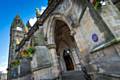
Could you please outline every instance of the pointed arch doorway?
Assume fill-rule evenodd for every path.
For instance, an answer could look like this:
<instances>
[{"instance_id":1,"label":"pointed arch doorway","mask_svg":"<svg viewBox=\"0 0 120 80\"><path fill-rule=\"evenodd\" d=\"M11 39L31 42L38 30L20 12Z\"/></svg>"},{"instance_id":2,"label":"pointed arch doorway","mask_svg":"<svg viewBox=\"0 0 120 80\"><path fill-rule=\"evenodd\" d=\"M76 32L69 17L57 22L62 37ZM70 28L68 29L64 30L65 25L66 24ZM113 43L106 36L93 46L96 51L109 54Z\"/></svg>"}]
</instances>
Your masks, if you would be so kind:
<instances>
[{"instance_id":1,"label":"pointed arch doorway","mask_svg":"<svg viewBox=\"0 0 120 80\"><path fill-rule=\"evenodd\" d=\"M75 47L76 46L75 41L73 37L73 36L70 35L70 30L67 24L64 22L60 20L56 20L54 24L54 38L56 46L56 53L58 57L59 55L59 61L58 59L60 66L62 72L71 71L75 70L76 64L75 63L75 59L77 58L74 58L73 54L73 50Z\"/></svg>"},{"instance_id":2,"label":"pointed arch doorway","mask_svg":"<svg viewBox=\"0 0 120 80\"><path fill-rule=\"evenodd\" d=\"M63 52L63 58L65 62L66 68L67 71L74 70L74 67L72 59L70 55L70 50L69 49L65 49Z\"/></svg>"}]
</instances>

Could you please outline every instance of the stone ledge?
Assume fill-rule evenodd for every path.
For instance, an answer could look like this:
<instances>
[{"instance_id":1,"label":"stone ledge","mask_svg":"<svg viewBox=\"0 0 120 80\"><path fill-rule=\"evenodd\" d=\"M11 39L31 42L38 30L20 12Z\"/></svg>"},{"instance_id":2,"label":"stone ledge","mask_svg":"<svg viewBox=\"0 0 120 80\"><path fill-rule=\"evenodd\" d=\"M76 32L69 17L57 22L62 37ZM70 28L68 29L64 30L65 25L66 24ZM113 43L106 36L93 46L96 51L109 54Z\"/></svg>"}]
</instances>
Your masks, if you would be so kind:
<instances>
[{"instance_id":1,"label":"stone ledge","mask_svg":"<svg viewBox=\"0 0 120 80\"><path fill-rule=\"evenodd\" d=\"M11 78L12 80L24 77L26 77L32 74L32 72L31 71L27 72L27 73L23 75L24 74L19 74L18 76L13 78L12 76Z\"/></svg>"},{"instance_id":2,"label":"stone ledge","mask_svg":"<svg viewBox=\"0 0 120 80\"><path fill-rule=\"evenodd\" d=\"M48 49L56 48L56 45L54 44L48 44L46 45Z\"/></svg>"},{"instance_id":3,"label":"stone ledge","mask_svg":"<svg viewBox=\"0 0 120 80\"><path fill-rule=\"evenodd\" d=\"M120 43L120 38L115 38L117 39L112 39L112 40L106 43L104 43L92 49L92 51L90 51L91 54L95 52L99 51L110 46L114 44Z\"/></svg>"},{"instance_id":4,"label":"stone ledge","mask_svg":"<svg viewBox=\"0 0 120 80\"><path fill-rule=\"evenodd\" d=\"M42 66L37 67L32 69L32 72L34 72L42 69L49 68L52 66L52 62L51 64L47 64Z\"/></svg>"},{"instance_id":5,"label":"stone ledge","mask_svg":"<svg viewBox=\"0 0 120 80\"><path fill-rule=\"evenodd\" d=\"M116 78L120 78L120 75L114 74L102 73L96 73L99 75L103 75Z\"/></svg>"}]
</instances>

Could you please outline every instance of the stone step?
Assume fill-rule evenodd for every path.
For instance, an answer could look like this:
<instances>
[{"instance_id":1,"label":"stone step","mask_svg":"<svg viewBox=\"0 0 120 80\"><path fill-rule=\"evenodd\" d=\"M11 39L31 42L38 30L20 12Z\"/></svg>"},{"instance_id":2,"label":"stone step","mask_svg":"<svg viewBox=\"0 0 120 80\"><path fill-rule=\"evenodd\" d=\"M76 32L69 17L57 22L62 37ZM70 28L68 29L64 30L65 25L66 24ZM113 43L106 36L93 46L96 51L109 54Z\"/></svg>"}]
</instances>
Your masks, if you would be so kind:
<instances>
[{"instance_id":1,"label":"stone step","mask_svg":"<svg viewBox=\"0 0 120 80\"><path fill-rule=\"evenodd\" d=\"M85 80L83 73L80 71L70 71L62 73L62 80Z\"/></svg>"}]
</instances>

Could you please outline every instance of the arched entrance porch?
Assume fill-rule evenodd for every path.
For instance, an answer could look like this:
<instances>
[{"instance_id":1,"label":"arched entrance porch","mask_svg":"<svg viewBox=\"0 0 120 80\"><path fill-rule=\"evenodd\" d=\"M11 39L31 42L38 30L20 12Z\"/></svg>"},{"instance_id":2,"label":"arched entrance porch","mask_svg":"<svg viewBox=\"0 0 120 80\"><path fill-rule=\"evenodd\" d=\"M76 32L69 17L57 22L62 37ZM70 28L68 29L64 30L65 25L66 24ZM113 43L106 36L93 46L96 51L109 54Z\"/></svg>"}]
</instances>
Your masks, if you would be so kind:
<instances>
[{"instance_id":1,"label":"arched entrance porch","mask_svg":"<svg viewBox=\"0 0 120 80\"><path fill-rule=\"evenodd\" d=\"M47 38L48 46L50 53L52 57L53 63L53 72L54 74L59 76L60 74L57 72L61 72L62 73L61 75L67 77L68 79L71 75L71 79L77 78L79 78L75 80L79 80L80 76L83 77L83 73L81 73L81 65L79 55L80 53L76 44L77 44L75 38L74 40L74 35L71 36L72 28L67 20L66 21L64 17L57 16L59 17L54 17L50 18L49 24L50 24L47 29ZM66 74L67 72L67 76ZM82 77L81 79L83 79Z\"/></svg>"},{"instance_id":2,"label":"arched entrance porch","mask_svg":"<svg viewBox=\"0 0 120 80\"><path fill-rule=\"evenodd\" d=\"M52 55L54 54L54 60L56 61L53 61L58 63L54 63L58 65L60 72L74 71L79 70L80 70L80 61L78 57L78 54L80 54L78 49L76 45L76 40L75 42L74 36L71 36L71 27L67 26L70 25L64 21L60 19L53 19L50 27L48 31L48 33L49 33L47 37L48 41L48 44L52 44L52 47L54 43L54 47L55 45L54 50L55 50L54 53L51 53Z\"/></svg>"},{"instance_id":3,"label":"arched entrance porch","mask_svg":"<svg viewBox=\"0 0 120 80\"><path fill-rule=\"evenodd\" d=\"M54 29L54 38L56 46L56 53L58 57L59 55L59 61L58 59L60 66L60 68L62 72L71 71L76 69L76 65L75 60L76 59L73 54L73 51L75 47L75 42L73 36L70 35L70 30L67 24L64 22L60 20L56 20L54 24L55 28Z\"/></svg>"}]
</instances>

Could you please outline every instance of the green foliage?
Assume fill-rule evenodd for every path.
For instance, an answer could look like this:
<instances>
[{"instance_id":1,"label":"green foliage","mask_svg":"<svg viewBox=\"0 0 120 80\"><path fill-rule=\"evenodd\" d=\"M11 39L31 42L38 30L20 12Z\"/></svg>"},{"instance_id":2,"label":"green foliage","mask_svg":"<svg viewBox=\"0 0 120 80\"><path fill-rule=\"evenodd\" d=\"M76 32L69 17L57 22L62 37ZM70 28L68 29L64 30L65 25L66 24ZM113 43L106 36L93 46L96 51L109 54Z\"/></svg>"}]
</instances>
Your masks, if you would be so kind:
<instances>
[{"instance_id":1,"label":"green foliage","mask_svg":"<svg viewBox=\"0 0 120 80\"><path fill-rule=\"evenodd\" d=\"M11 67L14 68L18 66L19 64L20 66L20 60L15 60L11 62Z\"/></svg>"},{"instance_id":2,"label":"green foliage","mask_svg":"<svg viewBox=\"0 0 120 80\"><path fill-rule=\"evenodd\" d=\"M24 58L28 58L32 57L35 51L35 48L31 47L29 47L29 48L20 52L21 59Z\"/></svg>"},{"instance_id":3,"label":"green foliage","mask_svg":"<svg viewBox=\"0 0 120 80\"><path fill-rule=\"evenodd\" d=\"M28 57L32 57L35 51L35 48L30 47L26 50L28 54Z\"/></svg>"},{"instance_id":4,"label":"green foliage","mask_svg":"<svg viewBox=\"0 0 120 80\"><path fill-rule=\"evenodd\" d=\"M33 54L35 52L35 48L29 47L27 50L27 52Z\"/></svg>"},{"instance_id":5,"label":"green foliage","mask_svg":"<svg viewBox=\"0 0 120 80\"><path fill-rule=\"evenodd\" d=\"M101 4L100 1L102 0L96 0L96 3L94 5L95 10L96 10L101 8Z\"/></svg>"}]
</instances>

